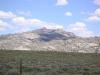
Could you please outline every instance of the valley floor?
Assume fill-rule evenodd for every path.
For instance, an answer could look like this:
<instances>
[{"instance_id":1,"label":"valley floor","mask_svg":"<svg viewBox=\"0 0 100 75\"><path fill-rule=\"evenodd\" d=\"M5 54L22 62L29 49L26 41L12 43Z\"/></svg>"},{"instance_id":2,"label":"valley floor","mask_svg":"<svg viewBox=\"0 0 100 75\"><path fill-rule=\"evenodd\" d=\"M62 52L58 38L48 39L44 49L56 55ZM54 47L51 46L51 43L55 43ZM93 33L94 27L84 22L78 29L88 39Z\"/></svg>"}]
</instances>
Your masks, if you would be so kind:
<instances>
[{"instance_id":1,"label":"valley floor","mask_svg":"<svg viewBox=\"0 0 100 75\"><path fill-rule=\"evenodd\" d=\"M49 52L43 51L21 51L5 50L0 50L0 75L100 75L100 54L84 53L71 53L57 52L53 52L47 51Z\"/></svg>"}]
</instances>

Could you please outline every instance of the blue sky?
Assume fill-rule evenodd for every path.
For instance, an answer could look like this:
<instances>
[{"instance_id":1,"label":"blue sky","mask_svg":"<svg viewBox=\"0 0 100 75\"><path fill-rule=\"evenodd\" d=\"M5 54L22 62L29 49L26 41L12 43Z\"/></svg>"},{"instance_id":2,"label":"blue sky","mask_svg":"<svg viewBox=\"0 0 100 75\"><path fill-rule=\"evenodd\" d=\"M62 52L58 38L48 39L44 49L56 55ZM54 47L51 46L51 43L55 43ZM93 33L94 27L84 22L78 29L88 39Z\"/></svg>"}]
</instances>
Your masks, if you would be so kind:
<instances>
[{"instance_id":1,"label":"blue sky","mask_svg":"<svg viewBox=\"0 0 100 75\"><path fill-rule=\"evenodd\" d=\"M75 34L83 37L96 36L100 35L100 0L4 0L0 1L0 34L16 33L18 32L31 31L31 30L43 27L50 29L63 29L67 31L69 31L75 33Z\"/></svg>"}]
</instances>

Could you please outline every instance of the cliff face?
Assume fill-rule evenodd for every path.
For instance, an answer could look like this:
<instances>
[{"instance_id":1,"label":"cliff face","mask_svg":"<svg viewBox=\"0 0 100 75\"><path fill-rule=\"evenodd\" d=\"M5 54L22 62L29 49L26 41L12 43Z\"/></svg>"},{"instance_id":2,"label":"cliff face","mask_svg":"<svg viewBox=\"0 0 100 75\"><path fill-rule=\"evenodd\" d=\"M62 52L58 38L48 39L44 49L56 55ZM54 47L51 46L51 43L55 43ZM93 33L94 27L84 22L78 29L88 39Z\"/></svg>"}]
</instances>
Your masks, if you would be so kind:
<instances>
[{"instance_id":1,"label":"cliff face","mask_svg":"<svg viewBox=\"0 0 100 75\"><path fill-rule=\"evenodd\" d=\"M38 30L34 30L30 32L19 33L15 34L0 36L0 49L9 50L37 50L50 51L48 50L55 51L59 51L74 52L82 52L87 53L100 52L100 37L84 38L79 37L70 32L67 32L63 30L58 29L54 30L56 29L36 29Z\"/></svg>"}]
</instances>

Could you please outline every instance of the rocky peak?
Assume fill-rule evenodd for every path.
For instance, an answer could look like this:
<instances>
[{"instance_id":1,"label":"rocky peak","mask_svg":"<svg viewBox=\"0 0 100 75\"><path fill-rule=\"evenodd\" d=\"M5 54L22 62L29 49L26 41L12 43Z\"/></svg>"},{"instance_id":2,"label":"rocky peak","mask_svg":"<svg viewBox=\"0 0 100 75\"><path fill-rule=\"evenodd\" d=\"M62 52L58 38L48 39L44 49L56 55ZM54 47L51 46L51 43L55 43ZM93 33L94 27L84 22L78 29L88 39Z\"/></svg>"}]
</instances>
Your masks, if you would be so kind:
<instances>
[{"instance_id":1,"label":"rocky peak","mask_svg":"<svg viewBox=\"0 0 100 75\"><path fill-rule=\"evenodd\" d=\"M0 49L17 50L48 50L59 51L74 52L82 52L87 53L100 52L100 37L84 38L78 37L72 33L71 32L67 32L61 29L49 29L44 28L40 29L34 30L30 32L25 32L21 33L13 34L8 35L0 36Z\"/></svg>"},{"instance_id":2,"label":"rocky peak","mask_svg":"<svg viewBox=\"0 0 100 75\"><path fill-rule=\"evenodd\" d=\"M51 29L41 28L43 29L38 29L31 32L33 32L41 36L38 38L43 41L47 41L56 40L63 40L71 38L75 38L76 37L73 33L64 31L63 29Z\"/></svg>"}]
</instances>

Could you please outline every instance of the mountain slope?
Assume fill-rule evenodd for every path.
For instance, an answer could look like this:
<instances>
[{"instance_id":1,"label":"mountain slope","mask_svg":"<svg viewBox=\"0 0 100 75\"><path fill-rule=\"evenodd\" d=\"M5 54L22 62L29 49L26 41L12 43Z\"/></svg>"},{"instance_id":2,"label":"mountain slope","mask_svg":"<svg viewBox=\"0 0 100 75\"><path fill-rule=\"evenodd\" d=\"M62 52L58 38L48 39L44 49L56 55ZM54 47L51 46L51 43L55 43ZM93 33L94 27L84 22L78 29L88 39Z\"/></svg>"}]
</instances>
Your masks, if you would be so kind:
<instances>
[{"instance_id":1,"label":"mountain slope","mask_svg":"<svg viewBox=\"0 0 100 75\"><path fill-rule=\"evenodd\" d=\"M0 36L0 49L15 50L40 50L49 51L47 50L55 51L59 51L74 52L83 52L87 53L88 51L88 53L99 52L100 48L99 46L100 44L100 37L88 38L82 38L77 36L70 32L67 32L63 30L59 29L47 29L44 28L40 29L34 30L30 32L26 32L14 34L8 35Z\"/></svg>"}]
</instances>

